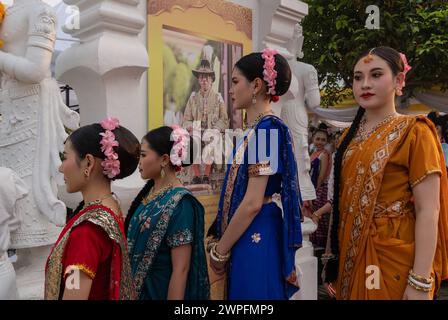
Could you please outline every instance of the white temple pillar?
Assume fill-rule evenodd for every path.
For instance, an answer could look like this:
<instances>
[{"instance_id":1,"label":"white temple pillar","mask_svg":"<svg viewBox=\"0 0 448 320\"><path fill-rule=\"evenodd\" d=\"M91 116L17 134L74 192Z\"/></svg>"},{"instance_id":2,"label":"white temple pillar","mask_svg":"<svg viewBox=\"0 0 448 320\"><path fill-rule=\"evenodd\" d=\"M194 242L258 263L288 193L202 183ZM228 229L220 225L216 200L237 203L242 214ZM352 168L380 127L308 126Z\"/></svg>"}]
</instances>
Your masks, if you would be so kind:
<instances>
[{"instance_id":1,"label":"white temple pillar","mask_svg":"<svg viewBox=\"0 0 448 320\"><path fill-rule=\"evenodd\" d=\"M303 238L302 243L302 248L296 251L295 261L296 267L301 273L299 276L300 290L290 298L292 300L317 300L318 296L318 290L317 286L318 282L318 261L314 254L313 246L309 239L309 235L316 231L317 226L311 219L306 217L304 222L302 224L302 234Z\"/></svg>"},{"instance_id":2,"label":"white temple pillar","mask_svg":"<svg viewBox=\"0 0 448 320\"><path fill-rule=\"evenodd\" d=\"M69 84L76 92L80 106L81 125L97 122L107 116L113 116L119 118L122 125L129 129L140 138L146 133L146 88L142 86L142 76L148 67L148 56L144 40L142 40L146 34L146 0L63 0L68 5L78 6L80 13L80 28L70 30L64 27L64 32L81 41L61 53L56 62L56 77L65 83Z\"/></svg>"}]
</instances>

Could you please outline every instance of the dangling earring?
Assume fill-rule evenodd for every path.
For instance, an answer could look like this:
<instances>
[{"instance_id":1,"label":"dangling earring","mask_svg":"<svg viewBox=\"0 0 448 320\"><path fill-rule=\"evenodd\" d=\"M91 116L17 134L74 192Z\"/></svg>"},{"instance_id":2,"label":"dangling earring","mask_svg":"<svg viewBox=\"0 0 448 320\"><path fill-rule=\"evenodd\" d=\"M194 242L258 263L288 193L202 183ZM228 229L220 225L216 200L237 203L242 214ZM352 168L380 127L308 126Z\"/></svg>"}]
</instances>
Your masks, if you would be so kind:
<instances>
[{"instance_id":1,"label":"dangling earring","mask_svg":"<svg viewBox=\"0 0 448 320\"><path fill-rule=\"evenodd\" d=\"M257 103L256 96L255 92L253 92L252 99L252 104L255 105Z\"/></svg>"},{"instance_id":2,"label":"dangling earring","mask_svg":"<svg viewBox=\"0 0 448 320\"><path fill-rule=\"evenodd\" d=\"M397 87L395 90L396 95L398 96L402 96L403 94L402 89Z\"/></svg>"},{"instance_id":3,"label":"dangling earring","mask_svg":"<svg viewBox=\"0 0 448 320\"><path fill-rule=\"evenodd\" d=\"M160 175L163 180L166 174L165 173L164 167L162 167L160 174Z\"/></svg>"}]
</instances>

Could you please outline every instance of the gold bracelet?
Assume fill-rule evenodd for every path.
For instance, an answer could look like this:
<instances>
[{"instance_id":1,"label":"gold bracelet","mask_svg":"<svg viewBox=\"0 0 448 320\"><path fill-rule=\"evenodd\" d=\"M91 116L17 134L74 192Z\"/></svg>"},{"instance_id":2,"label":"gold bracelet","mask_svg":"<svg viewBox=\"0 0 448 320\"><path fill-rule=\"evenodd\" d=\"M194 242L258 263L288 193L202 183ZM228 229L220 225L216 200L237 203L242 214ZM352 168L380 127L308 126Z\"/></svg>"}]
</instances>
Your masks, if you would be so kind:
<instances>
[{"instance_id":1,"label":"gold bracelet","mask_svg":"<svg viewBox=\"0 0 448 320\"><path fill-rule=\"evenodd\" d=\"M230 257L230 252L224 255L219 254L217 251L217 247L218 243L216 242L211 246L211 250L210 252L212 256L212 253L214 257L217 258L217 262L219 259L219 262L223 262L227 261Z\"/></svg>"},{"instance_id":2,"label":"gold bracelet","mask_svg":"<svg viewBox=\"0 0 448 320\"><path fill-rule=\"evenodd\" d=\"M230 252L227 253L223 255L217 252L217 247L218 243L216 243L213 247L213 249L215 256L219 258L224 260L228 260L230 257Z\"/></svg>"},{"instance_id":3,"label":"gold bracelet","mask_svg":"<svg viewBox=\"0 0 448 320\"><path fill-rule=\"evenodd\" d=\"M411 281L409 278L408 281L407 281L410 286L419 291L428 292L429 292L433 289L431 288L426 288L419 286Z\"/></svg>"},{"instance_id":4,"label":"gold bracelet","mask_svg":"<svg viewBox=\"0 0 448 320\"><path fill-rule=\"evenodd\" d=\"M212 237L208 238L207 237L206 246L206 251L209 252L210 252L212 248L218 241L216 238L210 238Z\"/></svg>"},{"instance_id":5,"label":"gold bracelet","mask_svg":"<svg viewBox=\"0 0 448 320\"><path fill-rule=\"evenodd\" d=\"M434 278L431 276L428 278L427 278L420 276L413 272L412 268L409 272L409 276L418 281L419 282L426 284L432 284L434 282Z\"/></svg>"},{"instance_id":6,"label":"gold bracelet","mask_svg":"<svg viewBox=\"0 0 448 320\"><path fill-rule=\"evenodd\" d=\"M211 259L212 259L217 262L223 263L228 261L228 258L223 259L223 257L217 256L216 248L217 244L217 243L213 245L210 251L210 255Z\"/></svg>"}]
</instances>

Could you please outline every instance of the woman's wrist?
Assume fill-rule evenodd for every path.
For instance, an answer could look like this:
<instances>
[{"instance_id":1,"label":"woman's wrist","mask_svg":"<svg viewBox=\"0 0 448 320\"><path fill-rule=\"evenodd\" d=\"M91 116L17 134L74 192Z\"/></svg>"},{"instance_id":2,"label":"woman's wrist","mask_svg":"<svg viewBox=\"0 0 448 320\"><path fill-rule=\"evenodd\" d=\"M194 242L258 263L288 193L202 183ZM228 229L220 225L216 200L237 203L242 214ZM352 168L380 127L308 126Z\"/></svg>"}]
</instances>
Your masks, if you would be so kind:
<instances>
[{"instance_id":1,"label":"woman's wrist","mask_svg":"<svg viewBox=\"0 0 448 320\"><path fill-rule=\"evenodd\" d=\"M225 263L229 260L230 256L230 253L228 252L224 254L222 254L219 252L218 251L218 243L214 243L211 247L210 254L211 259L219 263Z\"/></svg>"},{"instance_id":2,"label":"woman's wrist","mask_svg":"<svg viewBox=\"0 0 448 320\"><path fill-rule=\"evenodd\" d=\"M226 256L228 253L228 251L225 251L225 253L222 249L222 247L221 247L219 242L217 242L216 247L215 249L218 254L222 256Z\"/></svg>"},{"instance_id":3,"label":"woman's wrist","mask_svg":"<svg viewBox=\"0 0 448 320\"><path fill-rule=\"evenodd\" d=\"M433 289L434 283L434 279L432 276L428 276L415 273L412 269L411 271L410 269L407 281L409 286L415 289L416 290L426 292L431 292Z\"/></svg>"}]
</instances>

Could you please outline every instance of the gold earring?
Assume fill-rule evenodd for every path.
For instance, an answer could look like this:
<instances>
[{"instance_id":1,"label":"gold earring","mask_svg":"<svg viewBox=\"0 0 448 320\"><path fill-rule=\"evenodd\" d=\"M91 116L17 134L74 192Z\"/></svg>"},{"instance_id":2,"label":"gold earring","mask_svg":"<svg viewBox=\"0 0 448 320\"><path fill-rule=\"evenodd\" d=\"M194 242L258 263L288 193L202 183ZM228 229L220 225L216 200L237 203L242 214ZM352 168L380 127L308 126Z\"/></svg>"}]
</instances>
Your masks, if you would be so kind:
<instances>
[{"instance_id":1,"label":"gold earring","mask_svg":"<svg viewBox=\"0 0 448 320\"><path fill-rule=\"evenodd\" d=\"M163 179L164 178L166 174L165 173L164 167L162 167L160 174L161 178Z\"/></svg>"},{"instance_id":2,"label":"gold earring","mask_svg":"<svg viewBox=\"0 0 448 320\"><path fill-rule=\"evenodd\" d=\"M87 179L89 177L89 173L87 169L84 171L84 175Z\"/></svg>"},{"instance_id":3,"label":"gold earring","mask_svg":"<svg viewBox=\"0 0 448 320\"><path fill-rule=\"evenodd\" d=\"M255 91L252 96L252 104L255 105L257 103Z\"/></svg>"}]
</instances>

